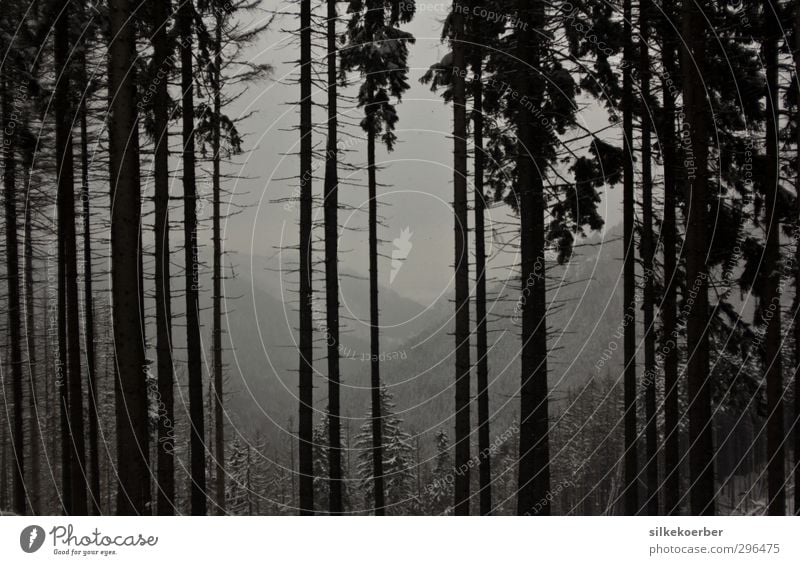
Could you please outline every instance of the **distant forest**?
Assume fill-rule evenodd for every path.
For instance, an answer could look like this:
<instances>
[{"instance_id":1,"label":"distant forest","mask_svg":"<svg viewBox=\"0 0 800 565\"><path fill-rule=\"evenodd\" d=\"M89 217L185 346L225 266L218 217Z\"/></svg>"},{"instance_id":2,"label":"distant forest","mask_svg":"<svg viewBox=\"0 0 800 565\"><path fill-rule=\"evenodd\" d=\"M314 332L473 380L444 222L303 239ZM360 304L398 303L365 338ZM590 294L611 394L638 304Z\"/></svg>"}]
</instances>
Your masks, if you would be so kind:
<instances>
[{"instance_id":1,"label":"distant forest","mask_svg":"<svg viewBox=\"0 0 800 565\"><path fill-rule=\"evenodd\" d=\"M406 0L3 0L0 9L0 170L2 181L0 513L23 515L637 515L800 514L800 3L786 0L457 0L435 3ZM448 249L450 284L434 306L413 317L417 302L388 288L415 249L413 226L393 231L387 187L399 181L386 157L403 142L403 121L413 110L403 97L421 82L453 126L440 140L449 179L446 221L454 237L434 244ZM288 240L275 241L252 229L260 259L226 248L227 228L256 204L269 222L275 210L290 218ZM264 194L241 194L242 158L255 141L292 164L291 178L260 179ZM285 105L296 145L283 145L241 97L262 89L270 105ZM422 46L412 31L421 17L440 23L436 48ZM363 215L363 239L343 240L351 215ZM611 225L608 194L621 194L621 226ZM348 253L365 257L362 277L342 259ZM409 65L416 48L431 54L424 70ZM292 99L271 98L270 84L291 87ZM404 317L413 321L402 332L386 320ZM365 203L355 211L345 190ZM276 76L288 58L292 73ZM283 41L272 51L266 36Z\"/></svg>"}]
</instances>

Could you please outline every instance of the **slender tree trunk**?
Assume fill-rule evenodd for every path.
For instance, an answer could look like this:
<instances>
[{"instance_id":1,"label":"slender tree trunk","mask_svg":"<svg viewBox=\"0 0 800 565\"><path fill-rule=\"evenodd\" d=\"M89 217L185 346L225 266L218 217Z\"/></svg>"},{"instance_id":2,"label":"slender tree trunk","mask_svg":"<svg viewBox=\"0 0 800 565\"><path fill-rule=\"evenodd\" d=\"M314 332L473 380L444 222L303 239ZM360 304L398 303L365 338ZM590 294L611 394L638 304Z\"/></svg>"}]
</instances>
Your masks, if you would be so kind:
<instances>
[{"instance_id":1,"label":"slender tree trunk","mask_svg":"<svg viewBox=\"0 0 800 565\"><path fill-rule=\"evenodd\" d=\"M147 514L150 502L148 410L144 344L140 319L139 269L141 252L139 235L141 214L138 130L136 104L135 28L131 21L131 0L109 0L110 27L109 68L110 113L109 131L111 196L111 253L114 350L117 377L115 385L117 397L116 423L117 431L117 473L119 484L117 495L117 515Z\"/></svg>"},{"instance_id":2,"label":"slender tree trunk","mask_svg":"<svg viewBox=\"0 0 800 565\"><path fill-rule=\"evenodd\" d=\"M641 255L644 266L643 281L643 301L645 369L645 380L646 450L647 514L653 516L659 514L658 430L656 410L656 330L654 320L654 310L655 294L654 286L655 266L654 258L655 248L653 232L652 173L651 156L650 90L649 23L650 12L648 0L640 0L640 42L641 118L642 188L642 228Z\"/></svg>"},{"instance_id":3,"label":"slender tree trunk","mask_svg":"<svg viewBox=\"0 0 800 565\"><path fill-rule=\"evenodd\" d=\"M300 11L301 58L300 83L301 90L300 111L300 130L301 138L300 161L300 220L299 253L300 297L299 330L299 416L298 424L299 450L299 500L300 514L309 515L314 514L313 423L313 347L312 306L313 292L312 231L312 185L313 181L312 144L311 4L310 0L301 0Z\"/></svg>"},{"instance_id":4,"label":"slender tree trunk","mask_svg":"<svg viewBox=\"0 0 800 565\"><path fill-rule=\"evenodd\" d=\"M480 515L490 515L492 507L489 402L487 319L486 300L486 261L484 215L486 204L484 189L484 165L485 161L483 133L483 104L482 71L483 60L482 55L476 55L473 62L474 76L474 103L473 114L475 155L474 156L474 193L475 241L476 303L477 379L478 443L479 459Z\"/></svg>"},{"instance_id":5,"label":"slender tree trunk","mask_svg":"<svg viewBox=\"0 0 800 565\"><path fill-rule=\"evenodd\" d=\"M340 401L338 270L338 160L337 137L338 133L337 102L337 70L336 23L337 17L336 0L327 0L327 52L328 134L325 162L324 199L326 304L328 384L328 437L329 445L328 454L329 476L329 513L338 514L343 513L342 492L342 471Z\"/></svg>"},{"instance_id":6,"label":"slender tree trunk","mask_svg":"<svg viewBox=\"0 0 800 565\"><path fill-rule=\"evenodd\" d=\"M87 510L83 400L83 392L81 380L79 312L78 303L76 233L75 225L73 140L71 126L74 117L71 112L70 93L69 33L70 15L69 2L65 2L55 24L54 46L56 67L59 78L57 83L54 103L56 118L56 145L58 164L58 193L57 197L60 262L63 266L63 292L61 297L64 302L65 325L64 340L59 346L66 352L66 381L68 389L68 422L70 449L70 468L71 496L69 513L73 515L87 515Z\"/></svg>"},{"instance_id":7,"label":"slender tree trunk","mask_svg":"<svg viewBox=\"0 0 800 565\"><path fill-rule=\"evenodd\" d=\"M90 508L93 515L100 515L100 495L98 428L97 385L94 321L91 225L91 217L89 183L89 163L86 101L84 96L80 103L81 159L81 188L83 223L84 308L84 334L88 392L89 442L89 476ZM86 77L86 61L82 59L82 75Z\"/></svg>"},{"instance_id":8,"label":"slender tree trunk","mask_svg":"<svg viewBox=\"0 0 800 565\"><path fill-rule=\"evenodd\" d=\"M378 283L377 190L376 171L374 110L371 91L367 107L368 177L369 223L369 270L371 378L372 454L374 485L374 509L376 515L385 515L385 508L383 458L383 440L382 436L383 426L381 400L380 353Z\"/></svg>"},{"instance_id":9,"label":"slender tree trunk","mask_svg":"<svg viewBox=\"0 0 800 565\"><path fill-rule=\"evenodd\" d=\"M191 434L190 444L191 454L191 515L203 515L207 514L205 443L201 341L199 323L199 278L196 200L194 113L193 38L193 21L195 10L192 0L185 0L180 6L178 13L181 38L180 56L181 61L183 163L185 272L187 331L188 374Z\"/></svg>"},{"instance_id":10,"label":"slender tree trunk","mask_svg":"<svg viewBox=\"0 0 800 565\"><path fill-rule=\"evenodd\" d=\"M633 142L633 86L631 69L634 62L634 49L632 37L632 19L631 0L624 0L624 60L627 64L623 70L623 91L622 95L624 152L623 163L623 233L624 255L623 291L624 313L623 320L624 334L623 338L624 360L624 432L625 443L624 464L625 471L624 488L625 514L636 515L639 510L638 483L637 400L636 357L635 239L634 232L635 215L634 211L635 197L634 191Z\"/></svg>"},{"instance_id":11,"label":"slender tree trunk","mask_svg":"<svg viewBox=\"0 0 800 565\"><path fill-rule=\"evenodd\" d=\"M550 472L547 365L545 241L544 223L545 203L543 172L547 166L539 157L544 135L532 125L541 111L544 85L541 78L525 73L517 79L520 96L531 103L520 105L517 127L518 147L518 192L520 200L521 244L522 322L521 383L517 513L527 515L551 515L551 506L546 502L550 487ZM545 16L544 1L519 0L519 13L528 16L537 25L517 30L519 57L534 69L541 69L541 45Z\"/></svg>"},{"instance_id":12,"label":"slender tree trunk","mask_svg":"<svg viewBox=\"0 0 800 565\"><path fill-rule=\"evenodd\" d=\"M704 77L706 70L704 12L705 3L683 2L683 50L682 65L685 112L690 144L685 157L689 199L687 206L688 213L686 239L686 292L695 293L694 301L689 310L687 324L687 342L689 346L688 369L690 499L692 515L713 515L715 511L714 495L715 491L711 407L711 383L709 377L709 337L706 331L709 323L708 276L706 257L708 250L708 170L708 143L709 111L704 86Z\"/></svg>"},{"instance_id":13,"label":"slender tree trunk","mask_svg":"<svg viewBox=\"0 0 800 565\"><path fill-rule=\"evenodd\" d=\"M25 181L26 199L24 225L24 274L26 319L25 338L27 352L29 373L29 407L30 443L30 485L29 494L31 515L42 514L42 498L40 472L40 451L43 446L42 419L44 415L39 412L38 358L36 350L36 316L34 296L34 275L32 231L32 203L30 171L34 158L32 144L26 144L23 150L23 166L25 173ZM45 421L45 435L47 430Z\"/></svg>"},{"instance_id":14,"label":"slender tree trunk","mask_svg":"<svg viewBox=\"0 0 800 565\"><path fill-rule=\"evenodd\" d=\"M8 465L7 450L7 435L4 429L4 433L0 437L0 506L4 508L8 507L8 486L7 469ZM0 386L1 388L4 384Z\"/></svg>"},{"instance_id":15,"label":"slender tree trunk","mask_svg":"<svg viewBox=\"0 0 800 565\"><path fill-rule=\"evenodd\" d=\"M767 434L768 514L773 515L786 515L785 486L785 436L781 340L781 315L780 227L777 198L779 174L778 131L779 124L778 77L778 44L780 37L778 18L774 11L779 7L770 0L764 0L764 16L766 20L766 32L762 46L766 68L766 123L765 212L768 216L765 250L764 267L767 274L765 289L764 306L762 315L767 324L766 330L765 351L767 394Z\"/></svg>"},{"instance_id":16,"label":"slender tree trunk","mask_svg":"<svg viewBox=\"0 0 800 565\"><path fill-rule=\"evenodd\" d=\"M664 265L664 297L661 312L663 325L664 409L664 478L663 483L664 511L666 515L680 514L680 472L679 423L678 354L677 295L676 192L677 155L675 133L675 97L678 87L677 83L678 77L674 62L676 48L674 32L669 17L671 13L671 0L662 7L665 13L664 32L663 65L667 72L662 80L664 107L664 121L662 141L664 176L663 247Z\"/></svg>"},{"instance_id":17,"label":"slender tree trunk","mask_svg":"<svg viewBox=\"0 0 800 565\"><path fill-rule=\"evenodd\" d=\"M222 329L221 319L222 315L221 303L222 299L222 269L221 202L220 153L221 147L220 117L221 109L222 26L223 22L222 11L216 10L214 81L214 104L213 159L213 257L213 338L214 402L216 477L216 501L218 514L225 515L225 470L223 392Z\"/></svg>"},{"instance_id":18,"label":"slender tree trunk","mask_svg":"<svg viewBox=\"0 0 800 565\"><path fill-rule=\"evenodd\" d=\"M45 434L49 434L49 442L43 442L43 449L46 454L48 447L53 455L53 460L58 462L60 455L59 449L63 447L64 433L60 433L59 426L62 426L66 416L61 397L61 362L57 351L53 356L52 339L53 331L58 332L59 322L53 323L52 317L59 318L57 305L53 306L52 288L47 287L41 292L47 319L44 335L44 359L48 360L56 358L54 363L44 362L44 381L45 385L44 406L59 406L58 412L48 409ZM54 495L50 509L53 514L64 511L66 497L63 489L64 481L64 472L62 467L61 477L61 491L53 473L52 490ZM57 416L60 424L56 425ZM50 279L49 270L46 276Z\"/></svg>"},{"instance_id":19,"label":"slender tree trunk","mask_svg":"<svg viewBox=\"0 0 800 565\"><path fill-rule=\"evenodd\" d=\"M57 268L57 344L57 362L56 385L59 404L60 459L61 467L61 491L60 495L62 510L65 515L72 515L71 454L71 442L69 422L69 404L67 382L67 350L64 344L66 340L66 312L64 275L65 263L59 260ZM64 238L58 237L57 252L59 258L64 255Z\"/></svg>"},{"instance_id":20,"label":"slender tree trunk","mask_svg":"<svg viewBox=\"0 0 800 565\"><path fill-rule=\"evenodd\" d=\"M796 284L794 316L794 336L795 370L794 383L795 387L794 402L795 420L794 425L795 429L794 436L794 515L800 515L800 316L800 276L800 240L798 240L795 252ZM794 27L796 44L794 57L795 69L795 80L800 82L800 4L796 4L794 14L795 18ZM800 186L800 128L796 129L796 160L796 186ZM800 232L800 199L798 199L798 208L796 212L798 228ZM796 123L800 123L800 104L798 104L798 114L795 118Z\"/></svg>"},{"instance_id":21,"label":"slender tree trunk","mask_svg":"<svg viewBox=\"0 0 800 565\"><path fill-rule=\"evenodd\" d=\"M70 435L69 416L69 397L67 365L67 349L66 345L67 335L67 321L65 291L65 271L66 265L63 259L65 255L65 239L59 232L57 247L57 347L58 359L57 386L59 399L60 421L61 491L62 508L65 515L73 515L72 506L71 462L72 444ZM60 166L57 173L59 177L64 174ZM62 80L66 80L66 77L62 76ZM56 54L60 50L56 49Z\"/></svg>"},{"instance_id":22,"label":"slender tree trunk","mask_svg":"<svg viewBox=\"0 0 800 565\"><path fill-rule=\"evenodd\" d=\"M175 511L174 410L174 373L172 352L170 239L169 208L170 173L169 168L169 110L170 100L168 90L169 59L171 51L167 32L172 12L172 3L168 0L154 4L155 30L152 37L154 52L154 66L163 77L156 83L153 98L153 108L155 136L154 161L154 205L156 337L158 407L157 480L157 515L173 515Z\"/></svg>"},{"instance_id":23,"label":"slender tree trunk","mask_svg":"<svg viewBox=\"0 0 800 565\"><path fill-rule=\"evenodd\" d=\"M452 44L454 69L453 76L454 146L454 195L453 206L454 212L455 326L455 458L454 463L457 470L454 488L454 514L459 515L470 515L470 509L470 418L470 334L469 289L468 220L467 177L467 122L465 78L466 64L465 26L463 6L459 0L454 0L452 17L453 23L453 37Z\"/></svg>"},{"instance_id":24,"label":"slender tree trunk","mask_svg":"<svg viewBox=\"0 0 800 565\"><path fill-rule=\"evenodd\" d=\"M4 161L3 174L5 220L6 274L8 295L7 314L8 312L9 351L11 370L13 417L12 446L13 462L13 511L19 515L25 515L27 508L27 495L25 487L25 461L24 452L25 440L23 423L24 419L22 361L21 328L21 309L19 275L19 260L16 183L16 129L18 125L11 116L20 113L15 107L18 98L12 80L2 77L2 88L3 157Z\"/></svg>"}]
</instances>

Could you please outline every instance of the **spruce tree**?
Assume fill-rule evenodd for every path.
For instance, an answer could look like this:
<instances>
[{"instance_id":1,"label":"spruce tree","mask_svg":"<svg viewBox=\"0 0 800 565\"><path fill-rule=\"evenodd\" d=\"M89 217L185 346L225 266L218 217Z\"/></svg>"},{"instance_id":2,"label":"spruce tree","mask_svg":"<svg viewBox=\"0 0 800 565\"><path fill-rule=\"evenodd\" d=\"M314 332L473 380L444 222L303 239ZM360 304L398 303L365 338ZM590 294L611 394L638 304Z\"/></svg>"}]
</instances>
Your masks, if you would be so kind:
<instances>
[{"instance_id":1,"label":"spruce tree","mask_svg":"<svg viewBox=\"0 0 800 565\"><path fill-rule=\"evenodd\" d=\"M364 81L359 90L358 105L364 108L365 116L360 125L367 135L369 262L371 403L373 500L376 515L384 514L385 499L384 490L382 400L382 388L380 374L380 331L378 288L378 237L376 139L379 138L389 151L393 150L396 139L394 131L398 118L396 108L391 99L399 99L408 88L408 44L415 40L412 35L399 29L400 25L409 22L414 15L415 3L401 0L352 0L348 9L350 16L347 32L347 45L341 54L342 73L357 70Z\"/></svg>"}]
</instances>

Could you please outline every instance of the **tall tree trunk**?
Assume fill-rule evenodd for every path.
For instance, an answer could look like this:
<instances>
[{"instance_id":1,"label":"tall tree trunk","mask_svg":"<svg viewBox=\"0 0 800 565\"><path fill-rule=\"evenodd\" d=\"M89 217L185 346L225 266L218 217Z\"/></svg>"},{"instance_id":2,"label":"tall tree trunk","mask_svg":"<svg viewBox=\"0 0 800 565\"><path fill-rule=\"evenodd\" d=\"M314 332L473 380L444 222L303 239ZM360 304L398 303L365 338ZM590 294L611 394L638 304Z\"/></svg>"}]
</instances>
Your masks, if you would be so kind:
<instances>
[{"instance_id":1,"label":"tall tree trunk","mask_svg":"<svg viewBox=\"0 0 800 565\"><path fill-rule=\"evenodd\" d=\"M686 264L687 292L695 293L694 301L689 310L687 324L687 342L689 346L688 369L690 499L691 515L713 515L715 511L714 492L715 492L711 406L711 383L709 378L709 337L706 330L709 324L708 275L706 260L708 249L708 170L708 143L709 109L704 87L704 77L706 70L704 8L706 3L683 2L683 30L682 65L686 129L688 128L690 143L685 160L689 199L687 203Z\"/></svg>"},{"instance_id":2,"label":"tall tree trunk","mask_svg":"<svg viewBox=\"0 0 800 565\"><path fill-rule=\"evenodd\" d=\"M18 98L12 81L3 76L2 81L2 94L3 153L4 165L3 170L5 225L6 263L6 273L8 296L7 311L8 315L9 351L11 370L13 414L12 449L13 457L13 511L19 515L25 515L27 507L27 495L25 487L25 461L24 452L25 440L23 423L24 418L21 332L21 306L20 299L16 180L16 129L18 125L12 115L18 115L19 111L15 108Z\"/></svg>"},{"instance_id":3,"label":"tall tree trunk","mask_svg":"<svg viewBox=\"0 0 800 565\"><path fill-rule=\"evenodd\" d=\"M778 44L780 37L778 17L775 12L779 7L770 0L764 0L765 36L762 46L766 68L766 125L765 212L768 216L767 220L764 268L767 274L762 318L766 321L765 357L767 393L767 434L768 514L773 515L785 515L785 436L781 342L781 319L782 315L780 281L780 227L777 198L779 174L778 130L779 126L778 75Z\"/></svg>"},{"instance_id":4,"label":"tall tree trunk","mask_svg":"<svg viewBox=\"0 0 800 565\"><path fill-rule=\"evenodd\" d=\"M44 334L44 353L45 359L54 359L55 363L44 363L45 394L44 399L45 405L62 406L61 387L59 383L63 382L60 356L59 358L57 339L53 340L53 335L57 333L58 322L48 321L48 329ZM49 444L43 447L46 452L47 447L57 456L53 458L58 461L62 460L61 454L65 433L60 433L62 429L66 429L64 423L66 416L66 410L59 409L58 411L50 411L47 416L47 429L51 432ZM55 495L52 507L53 513L64 512L67 497L63 488L64 473L62 468L60 485L53 479L52 488ZM49 317L57 317L58 304L56 292L49 288L44 288L42 293L46 311ZM66 476L68 477L68 465Z\"/></svg>"},{"instance_id":5,"label":"tall tree trunk","mask_svg":"<svg viewBox=\"0 0 800 565\"><path fill-rule=\"evenodd\" d=\"M383 426L381 400L380 353L378 284L377 191L375 145L374 103L373 92L370 92L367 107L368 179L369 223L369 282L370 304L370 343L371 365L371 411L374 505L375 515L385 515L385 508L383 458L383 440L382 436Z\"/></svg>"},{"instance_id":6,"label":"tall tree trunk","mask_svg":"<svg viewBox=\"0 0 800 565\"><path fill-rule=\"evenodd\" d=\"M117 513L123 515L148 513L150 501L148 407L144 344L140 319L139 268L141 251L139 238L141 213L138 130L136 104L136 45L130 0L109 0L110 34L112 41L109 47L109 92L114 93L110 98L109 142L111 193L111 251L114 351L117 376L115 386L117 397L116 421L117 433L117 473L119 484L117 495Z\"/></svg>"},{"instance_id":7,"label":"tall tree trunk","mask_svg":"<svg viewBox=\"0 0 800 565\"><path fill-rule=\"evenodd\" d=\"M173 515L175 511L174 410L174 373L172 352L170 239L169 208L170 173L169 168L169 108L170 102L167 77L171 52L168 28L172 13L172 3L168 0L154 4L155 30L152 37L154 52L154 67L164 75L155 86L153 105L155 139L154 158L154 194L155 278L157 385L159 400L157 456L157 506L156 511L158 515Z\"/></svg>"},{"instance_id":8,"label":"tall tree trunk","mask_svg":"<svg viewBox=\"0 0 800 565\"><path fill-rule=\"evenodd\" d=\"M61 498L62 510L65 515L72 515L71 452L71 442L69 422L69 398L67 364L67 349L65 345L67 338L67 321L65 291L65 263L62 259L65 254L65 239L58 233L57 254L58 261L57 270L57 345L58 364L56 380L59 400L60 422L61 489ZM63 174L62 168L58 166L57 173L59 177ZM62 81L67 79L62 75ZM60 50L56 49L56 54Z\"/></svg>"},{"instance_id":9,"label":"tall tree trunk","mask_svg":"<svg viewBox=\"0 0 800 565\"><path fill-rule=\"evenodd\" d=\"M222 32L223 18L221 9L216 12L214 79L214 127L212 143L213 161L212 189L213 193L213 346L214 419L215 427L214 437L215 443L216 475L215 494L218 514L225 515L225 470L223 392L223 379L221 306L222 294L222 267L221 204L221 187L220 164L221 137L220 124L221 100Z\"/></svg>"},{"instance_id":10,"label":"tall tree trunk","mask_svg":"<svg viewBox=\"0 0 800 565\"><path fill-rule=\"evenodd\" d=\"M0 506L4 508L8 507L8 488L7 469L8 465L7 452L7 435L4 431L0 437ZM5 394L4 383L0 386Z\"/></svg>"},{"instance_id":11,"label":"tall tree trunk","mask_svg":"<svg viewBox=\"0 0 800 565\"><path fill-rule=\"evenodd\" d=\"M39 411L39 376L36 346L36 316L34 296L34 275L32 231L32 201L30 171L34 159L33 146L26 143L23 152L23 165L25 176L26 201L24 223L24 275L26 322L25 340L27 352L29 373L29 418L30 440L30 487L29 491L30 509L32 515L43 514L40 470L40 451L43 447L42 418ZM48 433L45 420L45 434ZM49 406L47 397L44 404Z\"/></svg>"},{"instance_id":12,"label":"tall tree trunk","mask_svg":"<svg viewBox=\"0 0 800 565\"><path fill-rule=\"evenodd\" d=\"M654 287L655 265L654 259L655 247L653 232L652 174L651 155L650 90L649 23L650 11L649 0L640 0L640 67L641 95L642 211L642 225L641 256L644 267L643 280L643 305L645 369L644 373L646 430L646 450L647 514L653 516L659 514L658 431L658 425L656 411L656 330L654 322L654 312L655 292Z\"/></svg>"},{"instance_id":13,"label":"tall tree trunk","mask_svg":"<svg viewBox=\"0 0 800 565\"><path fill-rule=\"evenodd\" d=\"M93 515L100 515L100 490L98 433L99 429L97 398L98 391L97 382L94 322L91 223L89 180L89 162L87 114L85 94L80 103L81 161L81 188L83 223L84 308L84 334L88 392L89 444L89 477L90 507ZM81 57L82 76L86 77L86 65L85 58Z\"/></svg>"},{"instance_id":14,"label":"tall tree trunk","mask_svg":"<svg viewBox=\"0 0 800 565\"><path fill-rule=\"evenodd\" d=\"M60 259L57 268L57 344L57 361L56 384L59 407L60 463L61 471L60 475L61 487L60 495L62 510L65 515L72 515L71 454L71 444L69 421L69 402L67 382L67 350L63 345L66 341L66 312L64 275L65 265ZM59 258L64 255L64 238L58 237L57 252Z\"/></svg>"},{"instance_id":15,"label":"tall tree trunk","mask_svg":"<svg viewBox=\"0 0 800 565\"><path fill-rule=\"evenodd\" d=\"M795 387L794 394L795 427L794 438L794 515L800 515L800 317L800 267L800 238L795 251L796 284L794 318L794 336L795 370L794 383ZM795 17L794 28L796 45L794 57L795 69L795 80L800 83L800 4L796 4L795 9ZM800 186L800 126L796 131L796 186ZM798 198L796 216L800 232L800 199ZM800 125L800 104L798 104L798 111L795 117L795 123Z\"/></svg>"},{"instance_id":16,"label":"tall tree trunk","mask_svg":"<svg viewBox=\"0 0 800 565\"><path fill-rule=\"evenodd\" d=\"M301 0L300 7L301 64L300 75L301 98L300 103L300 132L301 136L300 161L300 223L299 246L300 309L299 316L299 432L299 504L300 514L309 515L314 513L313 427L313 346L312 307L313 291L312 230L312 186L313 182L312 133L311 4L310 0Z\"/></svg>"},{"instance_id":17,"label":"tall tree trunk","mask_svg":"<svg viewBox=\"0 0 800 565\"><path fill-rule=\"evenodd\" d=\"M473 61L474 83L473 95L474 99L473 115L474 133L474 216L475 220L476 326L478 441L479 461L480 515L490 515L492 508L489 402L487 318L486 301L486 262L484 213L486 206L484 190L484 166L485 162L483 132L484 125L482 77L483 53L475 56Z\"/></svg>"},{"instance_id":18,"label":"tall tree trunk","mask_svg":"<svg viewBox=\"0 0 800 565\"><path fill-rule=\"evenodd\" d=\"M452 46L454 71L453 75L454 147L454 197L453 201L454 217L455 321L455 456L454 465L457 470L454 488L454 514L459 515L470 515L470 509L470 424L470 335L469 288L468 217L467 178L467 118L465 76L466 58L464 5L458 0L453 0L453 35Z\"/></svg>"},{"instance_id":19,"label":"tall tree trunk","mask_svg":"<svg viewBox=\"0 0 800 565\"><path fill-rule=\"evenodd\" d=\"M77 256L75 219L73 141L71 126L74 117L71 111L70 95L69 30L71 10L66 0L56 22L54 39L55 63L58 75L54 102L56 127L56 147L58 163L58 192L57 197L60 262L63 266L63 280L58 281L64 286L61 298L64 303L65 326L64 339L60 345L66 356L66 380L68 391L68 422L70 449L70 481L71 497L67 513L74 515L87 515L87 510L83 400L83 390L81 381L79 312L77 278Z\"/></svg>"},{"instance_id":20,"label":"tall tree trunk","mask_svg":"<svg viewBox=\"0 0 800 565\"><path fill-rule=\"evenodd\" d=\"M675 99L678 77L675 62L676 44L671 20L672 4L669 0L661 7L665 13L662 60L666 72L662 80L664 121L662 139L664 185L663 240L664 272L664 297L661 312L663 328L664 412L664 477L663 481L664 513L668 515L680 514L680 491L679 404L678 371L679 362L677 312L677 289L678 263L677 259L676 194L677 151L675 133Z\"/></svg>"},{"instance_id":21,"label":"tall tree trunk","mask_svg":"<svg viewBox=\"0 0 800 565\"><path fill-rule=\"evenodd\" d=\"M61 398L61 362L58 354L56 354L54 363L44 362L44 406L60 406L57 414L55 410L47 410L45 435L49 433L49 442L43 442L42 447L46 454L48 447L53 455L53 460L57 461L60 456L59 448L62 448L65 434L61 433L66 415ZM53 317L59 318L57 304L53 306L52 288L44 287L42 293L42 298L47 319L46 328L43 334L44 340L44 359L48 360L53 359L52 337L54 329L58 333L59 321L53 322ZM65 486L63 464L60 475L61 491L54 475L51 486L54 495L50 509L53 514L64 511L66 498L63 486ZM58 417L59 425L55 424ZM48 270L47 277L51 278Z\"/></svg>"},{"instance_id":22,"label":"tall tree trunk","mask_svg":"<svg viewBox=\"0 0 800 565\"><path fill-rule=\"evenodd\" d=\"M199 271L198 258L195 161L193 50L193 21L195 10L192 0L187 0L181 3L178 13L181 39L180 54L181 64L183 163L184 219L185 279L188 372L191 436L190 442L191 458L191 515L203 515L207 514L205 443L205 434L201 340L199 322Z\"/></svg>"},{"instance_id":23,"label":"tall tree trunk","mask_svg":"<svg viewBox=\"0 0 800 565\"><path fill-rule=\"evenodd\" d=\"M532 125L542 110L544 84L540 77L523 73L518 78L518 89L521 99L526 98L530 103L520 105L516 127L518 140L518 187L521 228L521 294L522 320L521 384L517 512L526 515L550 515L551 507L545 502L550 491L550 473L547 365L545 239L544 225L545 203L543 172L547 165L540 157L540 150L545 136ZM541 68L541 44L545 18L545 3L541 0L518 0L519 14L525 14L536 25L515 30L518 36L519 59L537 71Z\"/></svg>"},{"instance_id":24,"label":"tall tree trunk","mask_svg":"<svg viewBox=\"0 0 800 565\"><path fill-rule=\"evenodd\" d=\"M328 133L325 161L324 199L326 307L327 338L328 390L329 399L328 410L328 427L329 503L330 514L338 514L343 512L342 495L342 471L340 403L338 269L338 160L337 137L338 133L337 86L337 68L336 25L337 17L336 0L327 0L327 61Z\"/></svg>"},{"instance_id":25,"label":"tall tree trunk","mask_svg":"<svg viewBox=\"0 0 800 565\"><path fill-rule=\"evenodd\" d=\"M634 191L633 142L633 86L631 69L634 64L634 49L632 37L632 19L631 0L624 0L624 53L623 58L626 63L623 73L623 91L622 95L624 156L623 157L623 242L624 246L623 283L623 293L624 313L623 317L624 383L624 496L625 514L634 516L639 510L638 487L638 455L636 353L635 242L634 229L635 215L634 211L635 197Z\"/></svg>"}]
</instances>

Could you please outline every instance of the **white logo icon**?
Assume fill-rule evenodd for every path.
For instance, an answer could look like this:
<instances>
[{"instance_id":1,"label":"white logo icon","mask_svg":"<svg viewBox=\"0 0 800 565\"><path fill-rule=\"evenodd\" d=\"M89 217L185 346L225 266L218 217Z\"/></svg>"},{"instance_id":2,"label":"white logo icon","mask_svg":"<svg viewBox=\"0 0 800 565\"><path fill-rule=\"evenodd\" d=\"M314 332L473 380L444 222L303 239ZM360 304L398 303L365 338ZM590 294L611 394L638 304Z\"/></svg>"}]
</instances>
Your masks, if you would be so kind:
<instances>
[{"instance_id":1,"label":"white logo icon","mask_svg":"<svg viewBox=\"0 0 800 565\"><path fill-rule=\"evenodd\" d=\"M392 284L402 267L404 262L408 257L413 246L411 239L413 234L410 230L410 227L406 226L401 232L400 236L394 239L393 242L394 248L392 252L392 259L390 277L390 284Z\"/></svg>"}]
</instances>

